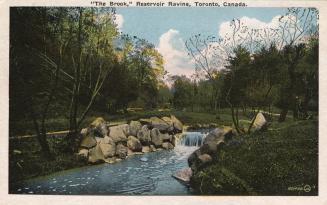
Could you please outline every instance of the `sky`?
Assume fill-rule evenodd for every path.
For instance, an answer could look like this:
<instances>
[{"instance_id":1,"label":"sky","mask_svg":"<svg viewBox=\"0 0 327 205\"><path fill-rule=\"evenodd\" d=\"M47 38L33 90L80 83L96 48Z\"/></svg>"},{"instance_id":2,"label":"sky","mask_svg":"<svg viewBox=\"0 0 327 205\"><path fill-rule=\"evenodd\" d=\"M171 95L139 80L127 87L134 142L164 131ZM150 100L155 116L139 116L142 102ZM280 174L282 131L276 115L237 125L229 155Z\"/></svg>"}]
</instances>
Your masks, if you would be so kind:
<instances>
[{"instance_id":1,"label":"sky","mask_svg":"<svg viewBox=\"0 0 327 205\"><path fill-rule=\"evenodd\" d=\"M243 19L249 26L254 28L268 25L270 26L275 24L279 16L286 13L286 8L252 8L248 7L236 8L198 8L194 7L190 8L170 8L166 7L160 8L156 7L152 8L122 7L117 8L116 22L121 32L133 36L145 39L154 44L157 49L163 56L165 62L164 66L170 75L179 75L183 74L190 77L194 72L194 64L188 55L185 47L184 42L193 35L199 34L204 35L212 35L218 37L228 31L229 22L234 18Z\"/></svg>"}]
</instances>

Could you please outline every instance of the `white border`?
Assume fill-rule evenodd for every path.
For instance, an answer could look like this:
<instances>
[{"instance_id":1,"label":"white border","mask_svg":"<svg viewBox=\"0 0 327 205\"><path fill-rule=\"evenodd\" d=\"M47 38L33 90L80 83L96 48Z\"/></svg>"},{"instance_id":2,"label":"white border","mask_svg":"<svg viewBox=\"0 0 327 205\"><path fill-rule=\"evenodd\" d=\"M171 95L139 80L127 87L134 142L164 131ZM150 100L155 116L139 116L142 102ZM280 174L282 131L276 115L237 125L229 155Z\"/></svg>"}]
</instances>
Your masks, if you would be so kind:
<instances>
[{"instance_id":1,"label":"white border","mask_svg":"<svg viewBox=\"0 0 327 205\"><path fill-rule=\"evenodd\" d=\"M327 101L327 79L327 69L326 71L327 60L327 1L274 1L270 0L244 1L249 7L315 7L319 9L320 39L319 50L320 54L319 59L319 196L312 196L308 197L302 196L294 196L290 197L278 196L238 196L228 196L156 196L63 196L51 195L47 196L41 195L8 195L8 188L8 125L9 109L8 102L9 96L8 94L9 86L9 6L91 6L91 0L59 0L53 1L47 0L0 0L0 84L1 82L0 91L1 95L0 100L0 128L1 132L0 141L0 161L2 165L0 171L0 204L22 204L26 205L45 204L80 204L85 203L110 204L145 204L152 203L160 205L163 204L177 205L182 204L195 205L228 204L232 205L237 204L263 204L267 205L274 204L286 204L290 205L295 204L315 204L313 205L327 204L326 190L327 180L327 149L325 148L327 140L325 123L327 122L327 106L323 103ZM148 0L145 2L159 2L159 0ZM220 0L214 2L225 2ZM172 1L179 2L178 0L170 0ZM213 2L209 0L205 2ZM109 3L109 0L104 1ZM135 2L138 0L131 0Z\"/></svg>"}]
</instances>

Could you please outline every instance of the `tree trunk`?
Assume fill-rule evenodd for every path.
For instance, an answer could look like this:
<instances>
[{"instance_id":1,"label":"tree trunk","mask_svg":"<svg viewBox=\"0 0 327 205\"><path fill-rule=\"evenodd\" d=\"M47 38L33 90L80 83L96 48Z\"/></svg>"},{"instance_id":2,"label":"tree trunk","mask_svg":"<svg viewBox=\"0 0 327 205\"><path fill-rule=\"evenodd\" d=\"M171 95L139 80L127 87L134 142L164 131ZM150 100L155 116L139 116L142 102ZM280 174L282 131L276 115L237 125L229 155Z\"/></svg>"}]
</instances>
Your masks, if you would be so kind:
<instances>
[{"instance_id":1,"label":"tree trunk","mask_svg":"<svg viewBox=\"0 0 327 205\"><path fill-rule=\"evenodd\" d=\"M279 120L279 122L283 122L287 119L286 118L288 112L288 108L283 108L280 114L278 122Z\"/></svg>"},{"instance_id":2,"label":"tree trunk","mask_svg":"<svg viewBox=\"0 0 327 205\"><path fill-rule=\"evenodd\" d=\"M41 149L41 151L46 158L48 159L52 159L52 157L48 143L46 138L46 134L43 129L43 132L40 131L39 125L37 121L35 113L31 105L30 106L30 113L33 121L34 127L37 137L37 139L40 145Z\"/></svg>"}]
</instances>

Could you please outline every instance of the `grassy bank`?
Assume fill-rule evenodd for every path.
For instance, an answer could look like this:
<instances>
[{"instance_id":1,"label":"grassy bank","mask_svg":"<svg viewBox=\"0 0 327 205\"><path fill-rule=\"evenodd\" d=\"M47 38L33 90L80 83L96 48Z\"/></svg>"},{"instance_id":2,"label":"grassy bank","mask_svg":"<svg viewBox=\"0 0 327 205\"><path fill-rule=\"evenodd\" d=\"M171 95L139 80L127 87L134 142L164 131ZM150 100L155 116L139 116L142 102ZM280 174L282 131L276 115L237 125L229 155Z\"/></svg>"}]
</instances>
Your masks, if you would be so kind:
<instances>
[{"instance_id":1,"label":"grassy bank","mask_svg":"<svg viewBox=\"0 0 327 205\"><path fill-rule=\"evenodd\" d=\"M236 137L236 141L241 143L234 143L225 147L218 155L216 160L210 165L197 172L193 178L192 185L196 194L221 195L317 195L318 191L318 122L314 120L308 121L289 121L282 123L272 123L267 131L240 137Z\"/></svg>"}]
</instances>

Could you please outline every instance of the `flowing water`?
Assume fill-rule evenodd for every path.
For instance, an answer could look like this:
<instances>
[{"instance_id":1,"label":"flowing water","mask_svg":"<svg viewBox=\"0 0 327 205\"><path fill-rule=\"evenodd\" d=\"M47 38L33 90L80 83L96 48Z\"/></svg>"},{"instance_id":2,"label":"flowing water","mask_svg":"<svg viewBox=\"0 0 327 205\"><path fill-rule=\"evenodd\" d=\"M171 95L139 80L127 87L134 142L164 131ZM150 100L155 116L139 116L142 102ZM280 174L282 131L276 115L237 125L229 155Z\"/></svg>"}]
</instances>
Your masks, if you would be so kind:
<instances>
[{"instance_id":1,"label":"flowing water","mask_svg":"<svg viewBox=\"0 0 327 205\"><path fill-rule=\"evenodd\" d=\"M164 150L138 155L131 156L125 160L114 164L104 164L85 167L65 171L42 177L32 179L21 183L15 187L14 193L21 194L78 194L101 195L186 195L191 194L191 190L172 177L177 170L188 167L187 160L188 156L200 146L206 134L207 130L195 132L185 132L181 138L176 143L174 150Z\"/></svg>"}]
</instances>

